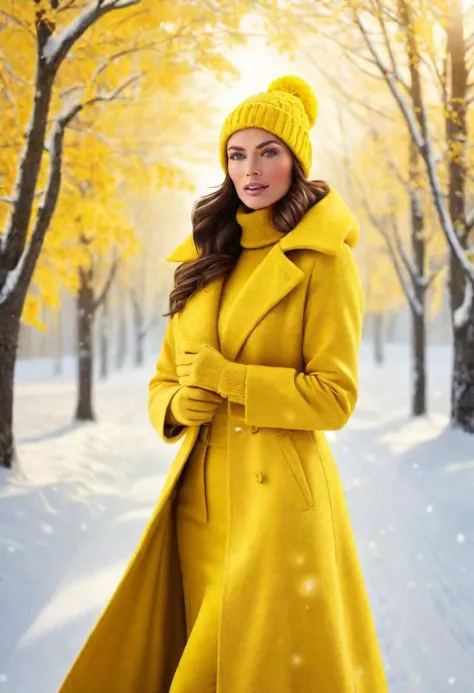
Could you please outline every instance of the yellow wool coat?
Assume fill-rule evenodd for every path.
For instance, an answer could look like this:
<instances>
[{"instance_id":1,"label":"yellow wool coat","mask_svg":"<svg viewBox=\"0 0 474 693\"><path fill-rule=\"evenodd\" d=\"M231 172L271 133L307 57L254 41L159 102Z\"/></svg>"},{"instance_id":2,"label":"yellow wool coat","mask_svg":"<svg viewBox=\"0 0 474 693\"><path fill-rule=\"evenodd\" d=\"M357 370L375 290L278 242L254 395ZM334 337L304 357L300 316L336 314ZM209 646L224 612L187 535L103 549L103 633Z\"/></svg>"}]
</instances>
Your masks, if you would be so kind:
<instances>
[{"instance_id":1,"label":"yellow wool coat","mask_svg":"<svg viewBox=\"0 0 474 693\"><path fill-rule=\"evenodd\" d=\"M247 364L245 404L228 402L228 535L218 629L217 693L386 693L387 688L378 645L337 468L323 432L344 427L357 403L357 355L361 334L363 297L352 251L358 237L357 221L334 188L325 199L313 207L293 230L274 245L240 292L217 343L217 314L223 280L219 278L193 296L186 307L169 321L148 400L151 421L166 443L181 442L155 510L139 546L113 596L59 691L63 693L167 693L186 640L184 607L176 540L175 500L178 480L198 435L198 427L188 427L177 434L164 423L168 404L179 387L174 358L184 340L214 346L229 360ZM173 262L189 261L197 256L192 234L167 258Z\"/></svg>"}]
</instances>

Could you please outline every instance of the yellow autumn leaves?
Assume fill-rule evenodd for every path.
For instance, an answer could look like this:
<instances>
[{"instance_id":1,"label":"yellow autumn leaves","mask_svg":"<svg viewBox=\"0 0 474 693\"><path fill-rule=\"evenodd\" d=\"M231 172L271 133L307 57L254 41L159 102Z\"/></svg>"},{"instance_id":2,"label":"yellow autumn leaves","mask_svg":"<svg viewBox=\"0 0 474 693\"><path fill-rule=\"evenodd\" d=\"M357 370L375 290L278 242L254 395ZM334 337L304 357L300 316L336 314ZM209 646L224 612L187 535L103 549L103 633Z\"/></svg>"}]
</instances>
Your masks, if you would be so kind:
<instances>
[{"instance_id":1,"label":"yellow autumn leaves","mask_svg":"<svg viewBox=\"0 0 474 693\"><path fill-rule=\"evenodd\" d=\"M139 194L145 199L164 189L191 189L192 183L186 169L186 156L183 151L190 136L208 127L212 116L212 105L205 101L206 95L193 88L193 72L210 70L219 80L236 73L222 48L244 41L239 29L240 19L252 2L207 2L179 3L172 0L141 0L128 8L109 11L85 31L59 66L55 79L48 119L47 133L30 224L30 234L50 176L49 141L56 119L75 103L83 107L66 131L62 159L60 196L35 271L22 319L40 328L39 311L41 303L57 308L63 288L75 292L78 285L78 270L87 266L93 257L102 256L102 265L117 257L124 263L142 250L131 221L128 199ZM37 54L36 22L40 13L54 30L44 52L49 59L58 51L72 25L79 24L93 3L59 2L54 10L51 1L0 0L0 114L0 229L4 229L11 209L11 196L25 144L26 129L39 92L36 84ZM109 1L102 6L124 5Z\"/></svg>"}]
</instances>

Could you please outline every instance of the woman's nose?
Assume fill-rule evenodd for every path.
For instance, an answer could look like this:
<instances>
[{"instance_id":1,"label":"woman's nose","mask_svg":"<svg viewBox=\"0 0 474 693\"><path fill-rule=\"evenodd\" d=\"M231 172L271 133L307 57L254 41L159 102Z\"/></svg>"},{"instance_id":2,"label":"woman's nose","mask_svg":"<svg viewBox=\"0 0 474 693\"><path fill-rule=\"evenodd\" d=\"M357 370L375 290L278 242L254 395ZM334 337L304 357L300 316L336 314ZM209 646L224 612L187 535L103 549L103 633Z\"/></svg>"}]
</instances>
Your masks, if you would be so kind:
<instances>
[{"instance_id":1,"label":"woman's nose","mask_svg":"<svg viewBox=\"0 0 474 693\"><path fill-rule=\"evenodd\" d=\"M250 162L249 160L246 173L247 177L256 176L262 175L261 174L261 168L254 162Z\"/></svg>"}]
</instances>

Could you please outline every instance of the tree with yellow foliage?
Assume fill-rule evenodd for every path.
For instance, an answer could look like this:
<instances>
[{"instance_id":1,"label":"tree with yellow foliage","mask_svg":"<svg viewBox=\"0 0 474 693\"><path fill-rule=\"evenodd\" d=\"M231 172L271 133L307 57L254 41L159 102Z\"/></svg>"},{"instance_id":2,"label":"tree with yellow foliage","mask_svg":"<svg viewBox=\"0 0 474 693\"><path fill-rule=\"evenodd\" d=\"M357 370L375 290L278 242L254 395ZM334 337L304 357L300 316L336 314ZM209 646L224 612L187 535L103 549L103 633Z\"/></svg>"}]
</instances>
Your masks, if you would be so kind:
<instances>
[{"instance_id":1,"label":"tree with yellow foliage","mask_svg":"<svg viewBox=\"0 0 474 693\"><path fill-rule=\"evenodd\" d=\"M470 251L474 230L474 210L469 192L469 130L468 107L474 99L472 72L472 43L473 15L461 0L398 0L394 2L382 0L322 0L316 4L308 0L295 0L293 12L306 36L320 35L336 48L329 58L340 66L345 57L350 68L370 78L374 90L383 84L411 141L419 163L424 169L432 204L450 253L449 268L449 285L454 343L454 362L452 374L451 421L468 433L474 433L474 269ZM442 129L438 128L440 112L442 116ZM353 98L360 101L360 93Z\"/></svg>"},{"instance_id":2,"label":"tree with yellow foliage","mask_svg":"<svg viewBox=\"0 0 474 693\"><path fill-rule=\"evenodd\" d=\"M191 74L196 67L212 70L219 76L232 70L224 56L223 45L242 39L238 29L241 16L253 6L251 0L232 3L216 0L212 7L204 0L186 4L172 0L91 0L84 2L73 0L0 0L0 13L2 24L0 107L2 126L0 130L0 222L3 226L0 247L0 465L10 467L14 456L12 425L13 378L20 321L29 286L60 198L64 158L72 145L73 129L86 119L93 124L106 107L114 108L116 117L122 117L139 84L142 95L158 90L171 99L179 88L180 78Z\"/></svg>"}]
</instances>

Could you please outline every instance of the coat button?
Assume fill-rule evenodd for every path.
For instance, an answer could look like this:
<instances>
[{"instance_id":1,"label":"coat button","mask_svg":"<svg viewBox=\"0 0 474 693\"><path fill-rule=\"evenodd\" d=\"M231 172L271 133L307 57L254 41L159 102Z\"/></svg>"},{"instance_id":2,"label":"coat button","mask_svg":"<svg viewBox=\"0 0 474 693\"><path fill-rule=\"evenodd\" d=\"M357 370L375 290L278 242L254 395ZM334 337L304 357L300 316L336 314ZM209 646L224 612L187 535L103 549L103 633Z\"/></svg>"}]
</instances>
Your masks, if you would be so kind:
<instances>
[{"instance_id":1,"label":"coat button","mask_svg":"<svg viewBox=\"0 0 474 693\"><path fill-rule=\"evenodd\" d=\"M263 481L263 475L261 471L254 473L254 478L257 483L262 483Z\"/></svg>"},{"instance_id":2,"label":"coat button","mask_svg":"<svg viewBox=\"0 0 474 693\"><path fill-rule=\"evenodd\" d=\"M258 426L250 426L250 428L249 429L252 434L256 434L259 430Z\"/></svg>"}]
</instances>

